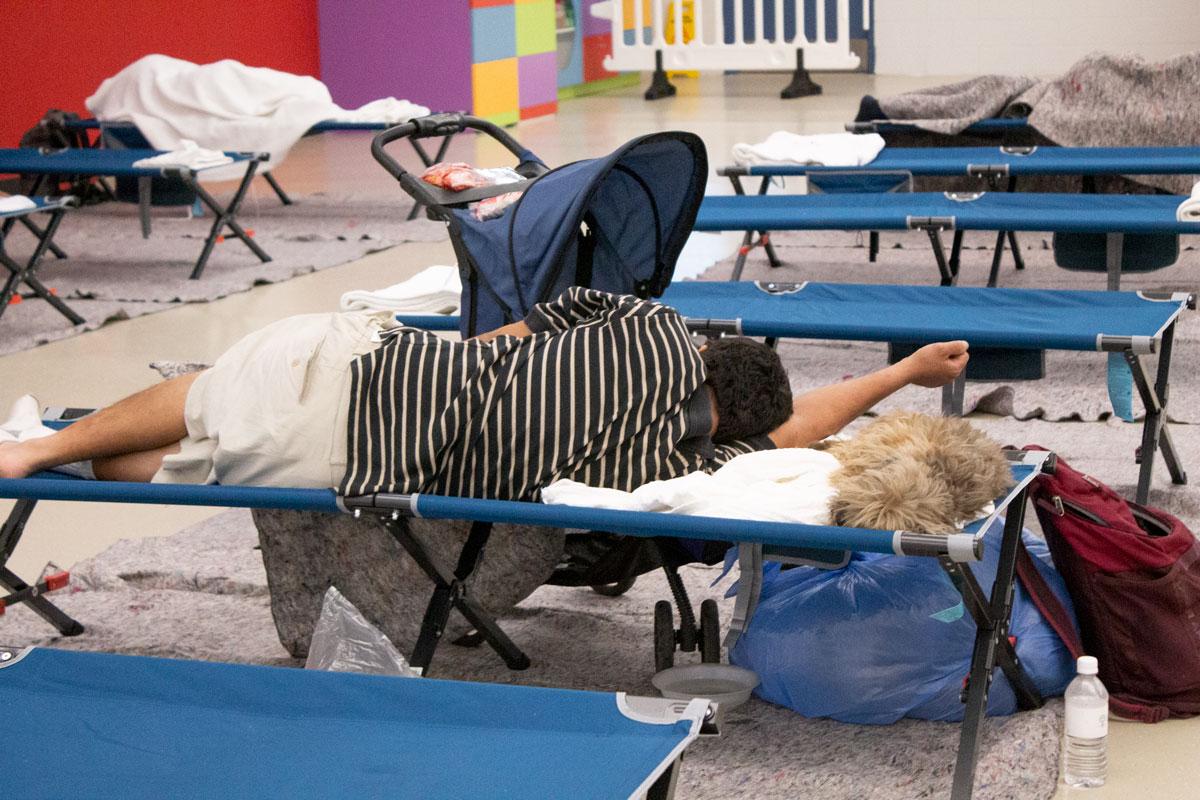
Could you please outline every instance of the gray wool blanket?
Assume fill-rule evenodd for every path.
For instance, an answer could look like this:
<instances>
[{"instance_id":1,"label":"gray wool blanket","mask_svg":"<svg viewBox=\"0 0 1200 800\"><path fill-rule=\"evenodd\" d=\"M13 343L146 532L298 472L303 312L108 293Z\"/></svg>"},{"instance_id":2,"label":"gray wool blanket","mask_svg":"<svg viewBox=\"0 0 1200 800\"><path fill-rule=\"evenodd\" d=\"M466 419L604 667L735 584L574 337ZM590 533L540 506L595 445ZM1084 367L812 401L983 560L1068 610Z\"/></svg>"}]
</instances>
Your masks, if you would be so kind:
<instances>
[{"instance_id":1,"label":"gray wool blanket","mask_svg":"<svg viewBox=\"0 0 1200 800\"><path fill-rule=\"evenodd\" d=\"M1022 77L988 75L958 83L879 99L880 106L889 119L909 122L927 131L955 135L976 121L995 116L1028 116L1029 122L1041 135L1060 146L1169 146L1200 145L1200 51L1153 64L1137 56L1095 53L1083 58L1059 78L1044 80ZM1197 176L1132 176L1138 182L1175 193L1189 193Z\"/></svg>"}]
</instances>

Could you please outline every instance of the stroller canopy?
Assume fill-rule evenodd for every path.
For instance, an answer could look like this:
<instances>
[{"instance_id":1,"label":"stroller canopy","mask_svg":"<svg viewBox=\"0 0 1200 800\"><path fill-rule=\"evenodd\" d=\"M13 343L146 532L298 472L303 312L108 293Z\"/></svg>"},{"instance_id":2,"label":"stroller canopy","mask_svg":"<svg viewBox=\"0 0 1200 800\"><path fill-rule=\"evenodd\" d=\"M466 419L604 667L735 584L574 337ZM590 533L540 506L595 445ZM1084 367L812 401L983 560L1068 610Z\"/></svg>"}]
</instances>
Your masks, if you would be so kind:
<instances>
[{"instance_id":1,"label":"stroller canopy","mask_svg":"<svg viewBox=\"0 0 1200 800\"><path fill-rule=\"evenodd\" d=\"M462 334L473 335L524 317L532 305L555 297L572 284L647 297L660 295L670 283L675 263L692 229L703 194L708 164L703 143L696 135L683 132L663 132L636 138L606 157L579 161L547 172L528 184L521 198L498 217L480 222L466 209L454 208L450 223L464 281Z\"/></svg>"}]
</instances>

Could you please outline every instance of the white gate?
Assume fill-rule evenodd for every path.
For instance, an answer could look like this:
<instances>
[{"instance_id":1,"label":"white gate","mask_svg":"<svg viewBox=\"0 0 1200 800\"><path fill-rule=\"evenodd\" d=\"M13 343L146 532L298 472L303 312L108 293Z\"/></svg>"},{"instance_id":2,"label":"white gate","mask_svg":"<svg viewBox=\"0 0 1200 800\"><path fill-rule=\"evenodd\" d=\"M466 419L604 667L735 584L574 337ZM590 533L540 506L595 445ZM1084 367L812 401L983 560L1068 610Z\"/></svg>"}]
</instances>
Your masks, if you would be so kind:
<instances>
[{"instance_id":1,"label":"white gate","mask_svg":"<svg viewBox=\"0 0 1200 800\"><path fill-rule=\"evenodd\" d=\"M609 0L612 17L612 53L603 64L609 71L676 70L778 70L811 68L829 70L857 69L861 59L850 50L850 0L836 0L835 33L830 39L825 0L816 0L814 14L808 15L805 0ZM869 0L863 0L863 29L870 27ZM684 20L685 12L692 17L692 31L685 42ZM815 40L809 40L804 32L811 26L816 32ZM803 51L799 65L797 51Z\"/></svg>"}]
</instances>

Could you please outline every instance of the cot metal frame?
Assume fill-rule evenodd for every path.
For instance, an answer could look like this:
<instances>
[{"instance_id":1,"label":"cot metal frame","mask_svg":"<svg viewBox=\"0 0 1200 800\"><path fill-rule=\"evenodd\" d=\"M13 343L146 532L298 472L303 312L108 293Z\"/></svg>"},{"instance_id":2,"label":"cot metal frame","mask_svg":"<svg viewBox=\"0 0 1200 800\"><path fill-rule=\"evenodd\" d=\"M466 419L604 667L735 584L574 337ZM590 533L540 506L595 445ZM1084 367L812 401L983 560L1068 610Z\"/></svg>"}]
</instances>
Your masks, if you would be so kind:
<instances>
[{"instance_id":1,"label":"cot metal frame","mask_svg":"<svg viewBox=\"0 0 1200 800\"><path fill-rule=\"evenodd\" d=\"M966 169L967 176L984 180L989 191L1016 192L1017 176L1011 175L1007 164L969 164ZM767 254L770 266L774 268L782 265L771 243L769 231L746 231L739 249L731 280L740 280L748 255L757 247L762 246ZM816 178L846 176L874 177L895 176L898 183L887 192L912 192L914 173L905 170L835 169L822 168L811 173ZM955 229L949 258L939 241L932 242L943 286L955 283L958 274L965 231ZM998 231L987 286L997 286L1000 267L1006 243L1011 251L1015 269L1023 270L1025 266L1015 231ZM773 178L786 176L753 173L748 167L730 166L718 169L717 174L729 179L736 195L745 196L742 178L760 177L757 195L766 195ZM879 231L868 231L868 259L871 264L876 262L880 246ZM1026 153L1034 151L1029 147L1003 147L1002 150L1013 153Z\"/></svg>"},{"instance_id":2,"label":"cot metal frame","mask_svg":"<svg viewBox=\"0 0 1200 800\"><path fill-rule=\"evenodd\" d=\"M74 325L82 324L85 320L38 279L36 272L48 252L61 259L68 257L52 241L67 210L75 205L74 198L68 196L54 201L49 205L18 215L6 215L0 223L0 263L9 273L0 290L0 318L5 313L12 299L20 290L22 284L28 287L36 297L43 299ZM23 265L6 252L5 243L13 227L19 222L30 231L38 241L35 248ZM43 229L27 217L38 212L48 213L49 217Z\"/></svg>"},{"instance_id":3,"label":"cot metal frame","mask_svg":"<svg viewBox=\"0 0 1200 800\"><path fill-rule=\"evenodd\" d=\"M988 696L995 669L1000 668L1009 679L1021 708L1036 708L1043 700L1024 671L1008 634L1014 589L1016 555L1021 539L1028 488L1037 475L1054 469L1054 455L1044 451L1010 451L1009 459L1032 468L1000 504L996 513L1006 512L999 563L991 594L984 593L967 562L982 557L982 537L970 534L936 535L898 531L891 532L890 548L897 554L937 558L978 626L962 699L966 707L954 774L953 799L965 800L971 796ZM487 543L493 522L510 521L513 503L489 505L488 520L476 520L453 569L444 566L406 529L405 517L458 518L452 511L422 508L419 495L378 494L338 498L337 509L357 516L376 516L435 584L413 653L412 664L427 671L451 610L458 609L475 627L478 640L487 642L513 670L528 667L529 659L469 591L467 583ZM44 593L65 584L68 576L59 574L37 584L26 583L5 566L39 500L18 494L16 505L0 529L0 584L11 593L2 600L11 605L26 603L64 636L78 636L85 628L48 600ZM832 564L840 563L845 551L816 547L766 545L750 545L751 560L792 556ZM705 524L719 521L694 518L682 520L696 534L713 538L725 529ZM654 794L669 791L675 780L671 774L655 785ZM743 575L748 593L756 591L755 571ZM131 502L161 502L151 492ZM742 607L752 613L756 595ZM532 515L534 524L544 524L541 513ZM94 492L82 499L105 499Z\"/></svg>"}]
</instances>

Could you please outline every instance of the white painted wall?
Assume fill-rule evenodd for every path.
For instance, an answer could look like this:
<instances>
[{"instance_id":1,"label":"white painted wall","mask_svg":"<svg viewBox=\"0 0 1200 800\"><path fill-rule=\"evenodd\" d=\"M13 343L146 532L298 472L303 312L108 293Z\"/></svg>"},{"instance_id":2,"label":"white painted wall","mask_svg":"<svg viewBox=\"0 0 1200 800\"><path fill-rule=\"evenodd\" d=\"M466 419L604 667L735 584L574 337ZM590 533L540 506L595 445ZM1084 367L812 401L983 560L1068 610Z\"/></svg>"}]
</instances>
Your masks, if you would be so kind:
<instances>
[{"instance_id":1,"label":"white painted wall","mask_svg":"<svg viewBox=\"0 0 1200 800\"><path fill-rule=\"evenodd\" d=\"M991 73L1056 76L1088 52L1135 53L1154 61L1200 49L1200 0L874 0L875 16L876 70L878 74L969 76Z\"/></svg>"}]
</instances>

